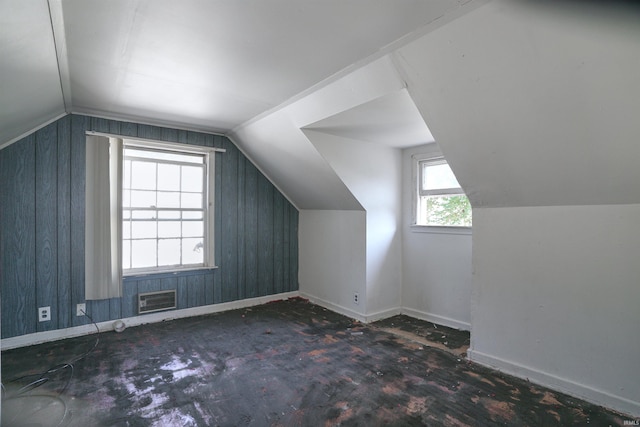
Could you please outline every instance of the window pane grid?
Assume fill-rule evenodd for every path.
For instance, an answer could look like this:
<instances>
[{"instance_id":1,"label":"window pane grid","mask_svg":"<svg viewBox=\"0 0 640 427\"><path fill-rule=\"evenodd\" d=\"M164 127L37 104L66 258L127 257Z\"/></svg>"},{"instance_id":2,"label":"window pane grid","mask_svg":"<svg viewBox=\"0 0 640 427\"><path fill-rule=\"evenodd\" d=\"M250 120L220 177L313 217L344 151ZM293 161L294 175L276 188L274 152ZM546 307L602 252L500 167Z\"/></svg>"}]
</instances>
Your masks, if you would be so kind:
<instances>
[{"instance_id":1,"label":"window pane grid","mask_svg":"<svg viewBox=\"0 0 640 427\"><path fill-rule=\"evenodd\" d=\"M434 190L420 190L419 193L420 196L438 195L449 194L451 195L456 194L464 194L464 192L461 188L457 187L459 188L449 188Z\"/></svg>"},{"instance_id":2,"label":"window pane grid","mask_svg":"<svg viewBox=\"0 0 640 427\"><path fill-rule=\"evenodd\" d=\"M204 155L137 148L133 149L125 147L125 158L123 188L123 229L128 230L123 235L123 269L144 269L200 266L204 265L204 247L206 223L206 172ZM132 151L137 155L126 155Z\"/></svg>"}]
</instances>

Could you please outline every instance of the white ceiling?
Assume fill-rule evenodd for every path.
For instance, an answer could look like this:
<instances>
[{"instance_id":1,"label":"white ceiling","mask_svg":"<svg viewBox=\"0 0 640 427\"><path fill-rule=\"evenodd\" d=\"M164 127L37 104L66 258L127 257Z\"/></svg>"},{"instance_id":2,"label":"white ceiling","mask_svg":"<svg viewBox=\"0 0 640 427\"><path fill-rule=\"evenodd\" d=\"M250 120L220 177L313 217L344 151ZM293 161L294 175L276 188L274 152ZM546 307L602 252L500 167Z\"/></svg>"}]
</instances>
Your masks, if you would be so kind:
<instances>
[{"instance_id":1,"label":"white ceiling","mask_svg":"<svg viewBox=\"0 0 640 427\"><path fill-rule=\"evenodd\" d=\"M9 141L59 116L65 112L49 11L46 1L9 1L1 0L0 5L0 148Z\"/></svg>"},{"instance_id":2,"label":"white ceiling","mask_svg":"<svg viewBox=\"0 0 640 427\"><path fill-rule=\"evenodd\" d=\"M0 27L2 86L0 90L0 145L32 129L34 114L39 122L73 112L214 132L224 133L276 107L344 70L386 50L400 39L408 38L465 1L459 0L386 0L373 2L369 0L218 0L214 1L196 0L3 0L0 4L2 23Z\"/></svg>"},{"instance_id":3,"label":"white ceiling","mask_svg":"<svg viewBox=\"0 0 640 427\"><path fill-rule=\"evenodd\" d=\"M590 5L590 10L557 7L554 2L495 0L180 0L0 0L0 148L50 121L70 112L228 135L296 206L302 209L362 209L357 200L305 134L321 132L399 148L435 139L475 207L636 203L640 200L637 138L640 124L633 114L640 110L637 8Z\"/></svg>"},{"instance_id":4,"label":"white ceiling","mask_svg":"<svg viewBox=\"0 0 640 427\"><path fill-rule=\"evenodd\" d=\"M434 139L413 101L406 90L400 90L385 95L309 125L303 128L325 133L397 148L404 148L434 142Z\"/></svg>"}]
</instances>

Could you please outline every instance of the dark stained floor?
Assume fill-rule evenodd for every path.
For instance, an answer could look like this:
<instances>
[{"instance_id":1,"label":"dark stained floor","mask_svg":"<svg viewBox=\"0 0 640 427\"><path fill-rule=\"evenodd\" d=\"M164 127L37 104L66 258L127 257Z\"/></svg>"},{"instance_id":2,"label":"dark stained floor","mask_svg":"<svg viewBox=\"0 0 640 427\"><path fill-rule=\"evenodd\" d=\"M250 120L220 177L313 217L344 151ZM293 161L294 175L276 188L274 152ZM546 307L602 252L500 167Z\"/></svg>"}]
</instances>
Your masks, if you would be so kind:
<instances>
[{"instance_id":1,"label":"dark stained floor","mask_svg":"<svg viewBox=\"0 0 640 427\"><path fill-rule=\"evenodd\" d=\"M2 352L3 399L2 404L2 425L129 426L452 426L522 426L621 425L628 417L481 367L464 359L469 334L401 316L366 326L298 298L246 309L126 329L123 333L108 332ZM445 349L431 347L431 342Z\"/></svg>"},{"instance_id":2,"label":"dark stained floor","mask_svg":"<svg viewBox=\"0 0 640 427\"><path fill-rule=\"evenodd\" d=\"M374 324L377 328L395 335L432 347L442 349L461 357L465 357L470 344L470 333L467 331L462 331L409 317L403 315L400 315L379 321Z\"/></svg>"}]
</instances>

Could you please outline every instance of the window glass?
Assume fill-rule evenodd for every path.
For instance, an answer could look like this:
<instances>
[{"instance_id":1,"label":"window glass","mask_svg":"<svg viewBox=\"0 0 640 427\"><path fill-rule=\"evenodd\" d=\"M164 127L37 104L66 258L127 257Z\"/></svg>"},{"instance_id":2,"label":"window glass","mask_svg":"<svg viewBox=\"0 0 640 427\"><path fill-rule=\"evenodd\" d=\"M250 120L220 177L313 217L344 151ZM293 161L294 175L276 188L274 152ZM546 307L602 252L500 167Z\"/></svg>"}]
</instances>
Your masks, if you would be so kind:
<instances>
[{"instance_id":1,"label":"window glass","mask_svg":"<svg viewBox=\"0 0 640 427\"><path fill-rule=\"evenodd\" d=\"M165 191L180 191L180 166L172 164L158 164L158 190Z\"/></svg>"},{"instance_id":2,"label":"window glass","mask_svg":"<svg viewBox=\"0 0 640 427\"><path fill-rule=\"evenodd\" d=\"M178 268L204 265L206 229L207 225L206 198L207 191L206 180L207 154L180 152L159 149L125 145L124 152L123 183L122 189L123 199L123 266L124 270Z\"/></svg>"},{"instance_id":3,"label":"window glass","mask_svg":"<svg viewBox=\"0 0 640 427\"><path fill-rule=\"evenodd\" d=\"M198 167L194 167L182 166L181 171L181 191L186 192L196 192L201 193L203 188L203 172L202 168Z\"/></svg>"},{"instance_id":4,"label":"window glass","mask_svg":"<svg viewBox=\"0 0 640 427\"><path fill-rule=\"evenodd\" d=\"M423 178L422 187L425 190L431 190L453 188L459 188L460 186L451 169L447 163L431 165L425 162L422 166L423 170L422 174Z\"/></svg>"},{"instance_id":5,"label":"window glass","mask_svg":"<svg viewBox=\"0 0 640 427\"><path fill-rule=\"evenodd\" d=\"M173 238L175 239L163 239L158 241L158 264L168 266L173 265L180 265L181 259L181 239Z\"/></svg>"},{"instance_id":6,"label":"window glass","mask_svg":"<svg viewBox=\"0 0 640 427\"><path fill-rule=\"evenodd\" d=\"M149 162L133 161L131 164L131 179L130 188L137 190L155 190L157 185L156 174L156 164Z\"/></svg>"},{"instance_id":7,"label":"window glass","mask_svg":"<svg viewBox=\"0 0 640 427\"><path fill-rule=\"evenodd\" d=\"M417 164L418 174L416 213L416 225L460 227L470 227L472 223L472 211L470 203L459 184L453 172L449 166L443 159L420 160Z\"/></svg>"},{"instance_id":8,"label":"window glass","mask_svg":"<svg viewBox=\"0 0 640 427\"><path fill-rule=\"evenodd\" d=\"M157 266L157 244L155 239L137 239L131 241L131 268L148 268Z\"/></svg>"},{"instance_id":9,"label":"window glass","mask_svg":"<svg viewBox=\"0 0 640 427\"><path fill-rule=\"evenodd\" d=\"M181 193L181 207L185 209L202 209L203 201L203 195L200 193Z\"/></svg>"}]
</instances>

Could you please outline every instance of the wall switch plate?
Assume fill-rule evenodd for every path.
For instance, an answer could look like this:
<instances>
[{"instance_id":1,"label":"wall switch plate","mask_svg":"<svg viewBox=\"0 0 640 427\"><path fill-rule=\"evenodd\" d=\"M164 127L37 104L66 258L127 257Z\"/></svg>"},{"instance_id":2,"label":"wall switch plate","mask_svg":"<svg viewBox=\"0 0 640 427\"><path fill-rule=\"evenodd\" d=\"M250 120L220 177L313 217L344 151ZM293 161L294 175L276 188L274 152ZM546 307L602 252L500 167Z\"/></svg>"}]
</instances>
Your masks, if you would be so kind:
<instances>
[{"instance_id":1,"label":"wall switch plate","mask_svg":"<svg viewBox=\"0 0 640 427\"><path fill-rule=\"evenodd\" d=\"M78 303L77 305L77 309L76 316L84 316L86 312L86 304L84 303Z\"/></svg>"},{"instance_id":2,"label":"wall switch plate","mask_svg":"<svg viewBox=\"0 0 640 427\"><path fill-rule=\"evenodd\" d=\"M358 305L359 303L359 295L356 291L356 293L354 293L354 298L353 300L354 304Z\"/></svg>"},{"instance_id":3,"label":"wall switch plate","mask_svg":"<svg viewBox=\"0 0 640 427\"><path fill-rule=\"evenodd\" d=\"M50 306L46 306L48 307L39 307L38 310L38 316L39 322L48 321L50 320L51 314Z\"/></svg>"}]
</instances>

